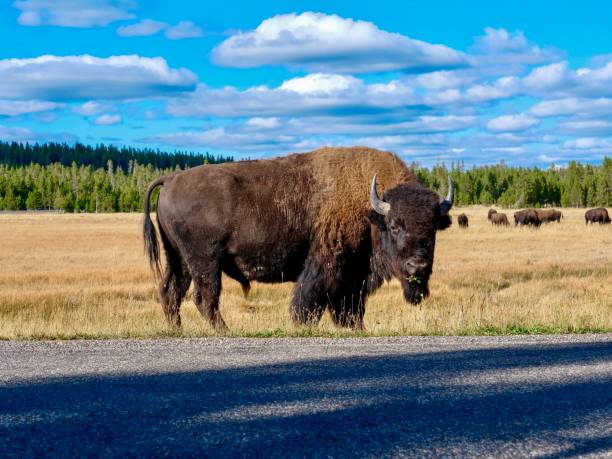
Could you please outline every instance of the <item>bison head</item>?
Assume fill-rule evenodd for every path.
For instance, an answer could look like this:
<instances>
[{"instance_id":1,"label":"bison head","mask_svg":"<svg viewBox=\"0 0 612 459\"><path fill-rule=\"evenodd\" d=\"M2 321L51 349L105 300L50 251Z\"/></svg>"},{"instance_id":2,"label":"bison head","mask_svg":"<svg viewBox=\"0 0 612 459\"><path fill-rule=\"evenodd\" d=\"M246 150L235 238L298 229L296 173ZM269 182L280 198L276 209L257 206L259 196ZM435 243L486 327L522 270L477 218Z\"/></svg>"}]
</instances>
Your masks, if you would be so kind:
<instances>
[{"instance_id":1,"label":"bison head","mask_svg":"<svg viewBox=\"0 0 612 459\"><path fill-rule=\"evenodd\" d=\"M369 214L370 222L377 228L377 236L374 241L375 249L385 268L387 276L392 275L400 280L406 301L417 304L429 294L428 281L432 271L436 235L436 231L446 229L451 223L448 213L452 206L454 198L454 186L449 176L448 183L448 195L441 199L436 193L421 185L413 184L400 185L387 191L382 200L378 197L376 189L376 175L371 182L370 202L373 209Z\"/></svg>"}]
</instances>

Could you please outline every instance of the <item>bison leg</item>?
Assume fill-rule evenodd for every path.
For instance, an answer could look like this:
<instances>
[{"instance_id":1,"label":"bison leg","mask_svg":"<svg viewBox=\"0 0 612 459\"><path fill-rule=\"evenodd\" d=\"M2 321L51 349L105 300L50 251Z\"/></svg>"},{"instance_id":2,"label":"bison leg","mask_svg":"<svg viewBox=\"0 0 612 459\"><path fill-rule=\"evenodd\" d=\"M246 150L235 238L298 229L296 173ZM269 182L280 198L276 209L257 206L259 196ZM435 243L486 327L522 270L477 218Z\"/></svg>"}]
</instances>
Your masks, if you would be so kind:
<instances>
[{"instance_id":1,"label":"bison leg","mask_svg":"<svg viewBox=\"0 0 612 459\"><path fill-rule=\"evenodd\" d=\"M243 293L245 298L247 298L250 291L251 286L249 281L238 267L234 259L232 258L225 258L222 265L223 272L229 277L235 280L240 283Z\"/></svg>"},{"instance_id":2,"label":"bison leg","mask_svg":"<svg viewBox=\"0 0 612 459\"><path fill-rule=\"evenodd\" d=\"M171 326L177 329L181 327L180 309L181 303L188 289L191 282L191 278L185 266L178 269L170 264L168 264L162 280L159 286L160 297L162 306L166 319Z\"/></svg>"},{"instance_id":3,"label":"bison leg","mask_svg":"<svg viewBox=\"0 0 612 459\"><path fill-rule=\"evenodd\" d=\"M326 306L324 279L321 269L312 262L312 260L307 260L306 265L295 284L291 306L291 313L292 319L296 324L312 326L318 324L321 318Z\"/></svg>"},{"instance_id":4,"label":"bison leg","mask_svg":"<svg viewBox=\"0 0 612 459\"><path fill-rule=\"evenodd\" d=\"M160 230L160 234L166 256L166 266L163 278L159 285L159 289L160 299L166 319L170 326L177 329L181 327L180 309L181 303L185 296L191 282L191 278L188 269L181 256L175 249L167 237L164 231Z\"/></svg>"},{"instance_id":5,"label":"bison leg","mask_svg":"<svg viewBox=\"0 0 612 459\"><path fill-rule=\"evenodd\" d=\"M344 327L360 330L364 329L363 319L365 313L366 283L365 278L360 287L357 285L349 289L343 289L330 297L329 308L332 320L337 325Z\"/></svg>"},{"instance_id":6,"label":"bison leg","mask_svg":"<svg viewBox=\"0 0 612 459\"><path fill-rule=\"evenodd\" d=\"M191 260L189 263L194 286L193 297L194 302L199 312L210 324L217 332L223 332L229 330L219 311L219 300L221 289L221 268L219 263L216 259L212 257L205 261L199 261Z\"/></svg>"}]
</instances>

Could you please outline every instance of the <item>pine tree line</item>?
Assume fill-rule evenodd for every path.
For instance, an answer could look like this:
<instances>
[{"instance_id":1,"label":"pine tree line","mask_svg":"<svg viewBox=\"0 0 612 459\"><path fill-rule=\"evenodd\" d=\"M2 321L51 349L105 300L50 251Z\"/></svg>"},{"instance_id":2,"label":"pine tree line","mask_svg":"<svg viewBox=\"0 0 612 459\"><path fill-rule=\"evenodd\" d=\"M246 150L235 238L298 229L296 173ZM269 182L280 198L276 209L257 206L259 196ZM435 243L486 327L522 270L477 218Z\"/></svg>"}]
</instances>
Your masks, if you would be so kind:
<instances>
[{"instance_id":1,"label":"pine tree line","mask_svg":"<svg viewBox=\"0 0 612 459\"><path fill-rule=\"evenodd\" d=\"M551 167L545 170L537 168L507 167L503 163L493 166L483 166L467 169L461 164L453 164L450 169L450 174L456 187L456 204L461 206L474 204L495 205L514 208L555 206L574 207L612 206L612 158L605 157L601 165L583 164L572 160L565 168ZM413 163L413 169L421 181L432 189L445 190L449 171L443 164L429 169L423 168Z\"/></svg>"},{"instance_id":2,"label":"pine tree line","mask_svg":"<svg viewBox=\"0 0 612 459\"><path fill-rule=\"evenodd\" d=\"M45 166L57 163L70 167L74 161L78 165L92 166L94 169L107 167L108 161L112 161L113 165L127 171L132 163L151 165L155 168L163 169L180 167L184 169L207 163L217 163L233 161L233 157L217 155L183 152L168 153L146 148L140 149L129 147L118 148L111 145L102 145L91 146L77 143L73 146L59 143L32 144L34 145L12 142L0 142L0 164L12 166L26 166L33 163Z\"/></svg>"},{"instance_id":3,"label":"pine tree line","mask_svg":"<svg viewBox=\"0 0 612 459\"><path fill-rule=\"evenodd\" d=\"M130 212L142 210L144 194L149 183L156 177L173 171L173 169L156 169L151 165L144 166L135 162L125 171L121 168L115 168L110 160L107 167L94 169L90 166L79 166L75 163L68 167L57 163L46 166L33 164L23 167L15 167L0 165L0 210L62 210L68 212Z\"/></svg>"},{"instance_id":4,"label":"pine tree line","mask_svg":"<svg viewBox=\"0 0 612 459\"><path fill-rule=\"evenodd\" d=\"M173 166L163 168L156 166L162 161L143 164L135 160L121 161L119 166L109 159L102 168L91 164L78 164L75 160L68 165L58 162L46 165L30 161L28 165L0 164L0 210L46 209L73 212L124 212L141 211L145 192L150 181L159 176L181 168L179 156ZM474 204L495 205L506 207L537 207L552 206L575 207L612 206L612 158L605 158L601 165L582 164L574 161L564 168L551 168L544 170L536 168L508 167L503 164L466 169L463 164L453 164L448 168L442 164L429 169L413 164L413 170L423 183L433 189L445 191L447 174L451 175L456 187L456 204L461 206ZM200 155L197 165L208 162L206 156ZM101 155L111 147L98 148ZM23 152L36 151L34 147L24 148ZM37 151L45 151L44 146L39 146ZM232 158L213 158L217 161Z\"/></svg>"}]
</instances>

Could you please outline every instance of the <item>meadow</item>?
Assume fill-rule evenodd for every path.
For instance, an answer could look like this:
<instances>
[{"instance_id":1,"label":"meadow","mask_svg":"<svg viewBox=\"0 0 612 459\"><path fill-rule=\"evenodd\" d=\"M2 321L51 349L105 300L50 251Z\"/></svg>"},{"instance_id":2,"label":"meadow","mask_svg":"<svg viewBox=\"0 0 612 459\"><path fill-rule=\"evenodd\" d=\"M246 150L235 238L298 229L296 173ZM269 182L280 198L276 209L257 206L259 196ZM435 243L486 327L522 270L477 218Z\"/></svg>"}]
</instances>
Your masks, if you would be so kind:
<instances>
[{"instance_id":1,"label":"meadow","mask_svg":"<svg viewBox=\"0 0 612 459\"><path fill-rule=\"evenodd\" d=\"M487 207L475 206L452 210L454 225L438 235L434 271L430 284L431 296L418 306L405 304L398 281L385 284L366 304L365 331L357 333L334 327L327 314L317 328L296 327L291 322L288 308L293 284L255 284L248 299L244 299L239 284L225 277L221 301L221 311L234 336L318 336L389 335L612 332L612 225L584 227L584 209L562 209L565 217L560 223L544 224L540 230L492 227L486 219ZM144 256L141 237L142 214L91 214L3 213L0 217L0 339L51 339L177 336L168 329L157 299L157 285ZM199 315L189 295L182 308L183 329L178 336L207 336L215 334ZM464 211L470 219L469 229L463 230L456 225L456 216ZM513 210L507 210L510 220Z\"/></svg>"}]
</instances>

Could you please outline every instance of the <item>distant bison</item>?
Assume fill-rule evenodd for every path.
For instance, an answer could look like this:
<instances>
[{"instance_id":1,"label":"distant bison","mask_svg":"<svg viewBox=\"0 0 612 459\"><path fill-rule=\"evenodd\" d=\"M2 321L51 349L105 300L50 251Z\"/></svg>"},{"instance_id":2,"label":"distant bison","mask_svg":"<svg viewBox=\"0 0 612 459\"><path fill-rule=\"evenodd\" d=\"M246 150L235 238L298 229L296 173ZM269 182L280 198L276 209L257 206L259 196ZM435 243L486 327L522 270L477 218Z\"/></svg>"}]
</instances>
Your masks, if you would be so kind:
<instances>
[{"instance_id":1,"label":"distant bison","mask_svg":"<svg viewBox=\"0 0 612 459\"><path fill-rule=\"evenodd\" d=\"M561 212L557 210L553 209L537 209L536 212L539 218L542 223L559 222L563 216Z\"/></svg>"},{"instance_id":2,"label":"distant bison","mask_svg":"<svg viewBox=\"0 0 612 459\"><path fill-rule=\"evenodd\" d=\"M541 221L537 213L534 209L525 209L520 211L515 212L514 215L515 225L528 226L532 226L537 228L541 225Z\"/></svg>"},{"instance_id":3,"label":"distant bison","mask_svg":"<svg viewBox=\"0 0 612 459\"><path fill-rule=\"evenodd\" d=\"M459 227L464 228L468 228L468 226L469 224L467 215L464 212L457 217L457 220Z\"/></svg>"},{"instance_id":4,"label":"distant bison","mask_svg":"<svg viewBox=\"0 0 612 459\"><path fill-rule=\"evenodd\" d=\"M598 208L589 210L585 214L585 220L586 224L590 223L609 224L612 222L605 207Z\"/></svg>"},{"instance_id":5,"label":"distant bison","mask_svg":"<svg viewBox=\"0 0 612 459\"><path fill-rule=\"evenodd\" d=\"M492 215L496 214L497 212L496 210L491 208L492 209L489 209L487 216L488 220L490 220L492 219Z\"/></svg>"},{"instance_id":6,"label":"distant bison","mask_svg":"<svg viewBox=\"0 0 612 459\"><path fill-rule=\"evenodd\" d=\"M508 226L509 222L507 217L505 213L494 212L489 218L491 222L493 225L504 226Z\"/></svg>"}]
</instances>

